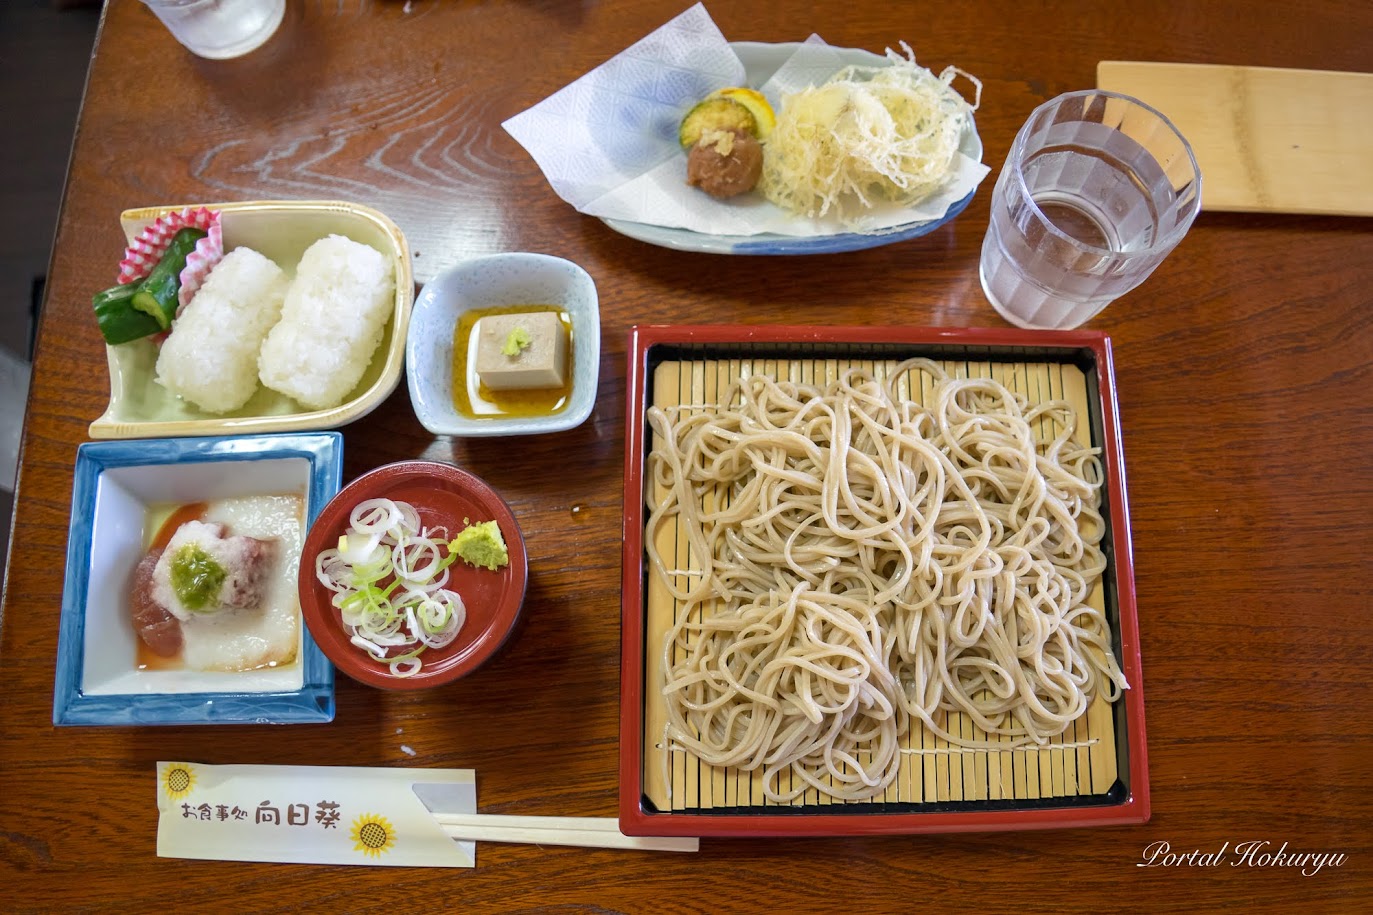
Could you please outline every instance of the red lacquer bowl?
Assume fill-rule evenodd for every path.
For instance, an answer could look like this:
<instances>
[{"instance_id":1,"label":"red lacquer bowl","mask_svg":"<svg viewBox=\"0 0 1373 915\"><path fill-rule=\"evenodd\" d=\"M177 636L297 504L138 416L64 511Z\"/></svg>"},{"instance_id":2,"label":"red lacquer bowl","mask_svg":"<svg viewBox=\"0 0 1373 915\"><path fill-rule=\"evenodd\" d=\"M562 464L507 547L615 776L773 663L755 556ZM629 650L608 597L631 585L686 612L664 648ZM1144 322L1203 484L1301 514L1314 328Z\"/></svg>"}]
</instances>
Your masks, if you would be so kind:
<instances>
[{"instance_id":1,"label":"red lacquer bowl","mask_svg":"<svg viewBox=\"0 0 1373 915\"><path fill-rule=\"evenodd\" d=\"M316 643L336 667L357 681L383 689L424 689L448 683L474 672L495 655L513 633L521 611L527 584L527 553L520 528L506 502L482 480L447 463L409 461L382 466L359 477L338 493L319 515L305 540L298 579L300 602L304 619ZM459 558L451 567L447 587L460 595L467 609L467 618L455 641L441 649L427 649L420 657L423 667L412 676L400 677L350 642L350 634L331 601L332 592L318 581L314 565L319 552L333 547L348 528L353 507L373 497L408 502L418 510L423 527L444 526L452 537L467 524L495 519L509 550L509 564L496 571L471 566Z\"/></svg>"}]
</instances>

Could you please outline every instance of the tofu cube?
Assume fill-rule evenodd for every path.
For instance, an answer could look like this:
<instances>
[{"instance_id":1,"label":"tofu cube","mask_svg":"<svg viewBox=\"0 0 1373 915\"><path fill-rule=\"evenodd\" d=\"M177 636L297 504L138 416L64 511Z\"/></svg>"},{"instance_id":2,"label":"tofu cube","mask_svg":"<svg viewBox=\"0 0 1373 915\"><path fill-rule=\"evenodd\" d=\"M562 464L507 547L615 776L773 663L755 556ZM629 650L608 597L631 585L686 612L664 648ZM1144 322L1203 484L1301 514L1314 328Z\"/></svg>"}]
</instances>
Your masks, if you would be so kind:
<instances>
[{"instance_id":1,"label":"tofu cube","mask_svg":"<svg viewBox=\"0 0 1373 915\"><path fill-rule=\"evenodd\" d=\"M566 330L558 314L552 311L506 315L490 315L479 319L474 329L477 339L476 371L481 383L491 390L541 389L563 387L566 378L568 341ZM518 328L528 334L529 344L513 356L502 352L511 333Z\"/></svg>"}]
</instances>

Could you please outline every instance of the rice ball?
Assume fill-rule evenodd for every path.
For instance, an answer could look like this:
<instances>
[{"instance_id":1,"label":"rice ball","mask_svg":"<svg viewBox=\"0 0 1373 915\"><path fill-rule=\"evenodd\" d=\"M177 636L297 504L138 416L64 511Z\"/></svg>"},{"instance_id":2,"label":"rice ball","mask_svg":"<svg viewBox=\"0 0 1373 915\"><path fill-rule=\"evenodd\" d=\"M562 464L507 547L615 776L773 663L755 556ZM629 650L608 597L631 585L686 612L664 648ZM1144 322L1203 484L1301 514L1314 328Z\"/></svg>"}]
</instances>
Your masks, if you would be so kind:
<instances>
[{"instance_id":1,"label":"rice ball","mask_svg":"<svg viewBox=\"0 0 1373 915\"><path fill-rule=\"evenodd\" d=\"M263 341L280 318L288 286L288 276L277 264L251 248L238 247L222 258L173 324L171 335L164 341L157 359L155 380L168 390L207 412L224 413L241 408L256 393L258 378L258 357Z\"/></svg>"},{"instance_id":2,"label":"rice ball","mask_svg":"<svg viewBox=\"0 0 1373 915\"><path fill-rule=\"evenodd\" d=\"M369 246L333 234L312 244L305 252L286 295L280 322L270 331L262 347L258 364L261 383L311 409L327 409L339 405L360 381L382 339L394 303L395 283L391 260Z\"/></svg>"}]
</instances>

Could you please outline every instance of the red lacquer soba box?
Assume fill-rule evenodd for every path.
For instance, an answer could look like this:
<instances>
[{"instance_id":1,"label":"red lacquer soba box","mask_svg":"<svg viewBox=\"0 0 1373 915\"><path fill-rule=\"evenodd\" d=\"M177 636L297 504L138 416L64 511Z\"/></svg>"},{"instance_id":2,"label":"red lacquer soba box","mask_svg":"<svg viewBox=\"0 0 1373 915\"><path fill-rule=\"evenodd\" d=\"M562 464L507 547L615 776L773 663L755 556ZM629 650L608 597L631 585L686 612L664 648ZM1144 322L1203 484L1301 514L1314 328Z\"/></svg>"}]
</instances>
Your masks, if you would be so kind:
<instances>
[{"instance_id":1,"label":"red lacquer soba box","mask_svg":"<svg viewBox=\"0 0 1373 915\"><path fill-rule=\"evenodd\" d=\"M980 329L739 325L634 327L630 333L626 416L619 820L628 835L765 836L896 834L1074 827L1145 822L1149 815L1143 692L1124 467L1109 339L1101 333ZM690 606L678 599L700 568L681 520L656 527L654 544L664 570L656 571L646 549L647 487L664 487L647 472L655 435L646 418L652 406L675 418L709 413L733 396L731 385L753 376L821 388L853 369L881 380L905 359L928 359L920 378L991 379L1023 405L1042 453L1051 452L1064 427L1044 418L1050 409L1077 419L1072 442L1095 451L1100 470L1099 545L1107 565L1087 602L1106 620L1112 651L1128 686L1114 703L1099 695L1061 733L1025 747L980 727L978 720L959 711L941 715L934 731L912 716L876 794L858 801L837 798L852 769L841 758L820 785L789 770L765 776L761 770L709 765L670 736L664 686L681 648L665 651L666 638ZM931 391L893 375L891 390L919 404ZM731 494L697 489L703 508L720 508Z\"/></svg>"}]
</instances>

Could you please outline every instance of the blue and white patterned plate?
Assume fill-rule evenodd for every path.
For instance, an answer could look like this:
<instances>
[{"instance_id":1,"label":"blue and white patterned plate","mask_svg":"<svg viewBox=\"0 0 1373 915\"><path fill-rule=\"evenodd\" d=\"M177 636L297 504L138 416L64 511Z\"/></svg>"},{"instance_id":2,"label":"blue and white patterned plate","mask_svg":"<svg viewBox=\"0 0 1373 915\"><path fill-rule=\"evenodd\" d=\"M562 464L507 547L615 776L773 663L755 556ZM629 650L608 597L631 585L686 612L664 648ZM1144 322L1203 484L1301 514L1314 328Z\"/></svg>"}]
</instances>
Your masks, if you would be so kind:
<instances>
[{"instance_id":1,"label":"blue and white patterned plate","mask_svg":"<svg viewBox=\"0 0 1373 915\"><path fill-rule=\"evenodd\" d=\"M601 220L611 229L634 239L662 247L691 252L744 255L802 255L836 253L877 247L911 239L932 232L950 222L966 208L976 193L976 189L950 206L942 218L899 225L879 233L838 233L821 236L797 237L767 233L745 236L714 235L614 219ZM732 42L731 46L746 67L746 86L761 86L796 52L800 43ZM862 49L837 49L846 65L879 66L887 63L885 58ZM971 117L960 143L960 151L978 162L982 160L983 146Z\"/></svg>"},{"instance_id":2,"label":"blue and white patterned plate","mask_svg":"<svg viewBox=\"0 0 1373 915\"><path fill-rule=\"evenodd\" d=\"M133 568L144 554L149 507L248 496L299 492L305 503L301 541L317 514L341 488L342 436L335 432L320 433L100 442L81 445L76 464L54 692L53 723L59 725L272 724L327 722L334 718L334 670L300 621L296 661L276 669L235 673L140 669L137 663L137 637L129 618L129 588Z\"/></svg>"}]
</instances>

